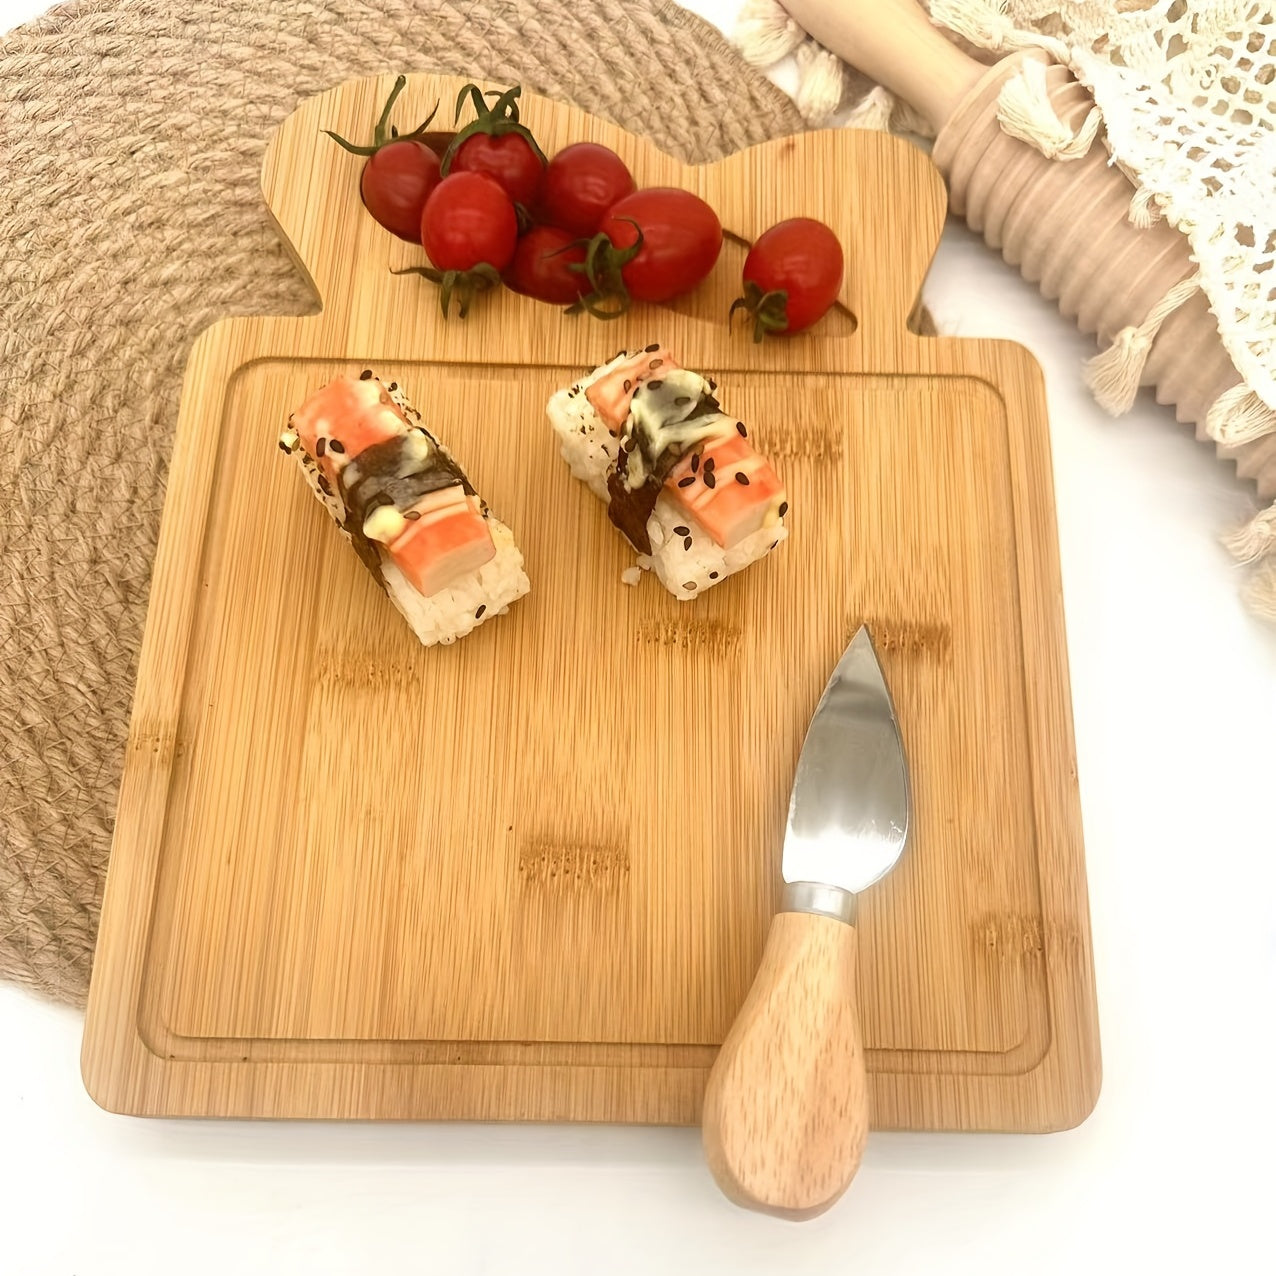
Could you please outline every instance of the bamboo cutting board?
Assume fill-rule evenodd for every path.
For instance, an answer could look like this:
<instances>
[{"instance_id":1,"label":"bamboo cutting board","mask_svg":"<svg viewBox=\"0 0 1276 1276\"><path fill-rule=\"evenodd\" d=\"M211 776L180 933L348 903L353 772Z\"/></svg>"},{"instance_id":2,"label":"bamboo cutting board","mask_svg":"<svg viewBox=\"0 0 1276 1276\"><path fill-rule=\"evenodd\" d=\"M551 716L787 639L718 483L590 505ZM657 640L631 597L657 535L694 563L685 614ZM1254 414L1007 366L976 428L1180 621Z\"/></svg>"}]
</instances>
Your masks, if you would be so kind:
<instances>
[{"instance_id":1,"label":"bamboo cutting board","mask_svg":"<svg viewBox=\"0 0 1276 1276\"><path fill-rule=\"evenodd\" d=\"M266 200L323 302L315 316L228 319L197 340L187 372L137 688L84 1041L83 1076L101 1105L133 1114L696 1122L707 1070L750 984L780 887L779 858L788 791L804 731L827 676L857 625L871 625L898 708L915 784L916 833L899 868L861 900L861 1001L878 1128L1044 1130L1074 1125L1092 1109L1099 1081L1098 1045L1047 431L1040 370L1025 350L1006 342L917 338L906 325L941 229L944 191L931 163L906 143L875 132L813 132L692 169L577 109L531 97L523 113L548 151L588 138L619 150L642 184L681 184L715 205L730 236L711 282L673 309L640 306L610 325L504 293L481 296L468 321L443 321L429 283L389 272L421 256L376 226L357 199L358 162L319 133L368 134L391 80L353 81L301 106L271 142L263 179ZM658 340L719 383L724 405L747 423L789 486L791 537L773 556L691 604L619 579L633 557L595 499L567 473L543 414L550 393L616 352ZM333 374L367 367L402 385L521 542L534 592L452 648L421 649L275 445L290 410ZM724 322L747 244L777 219L805 213L829 222L848 251L843 306L811 334L758 347ZM460 80L417 75L399 103L403 121L455 100Z\"/></svg>"}]
</instances>

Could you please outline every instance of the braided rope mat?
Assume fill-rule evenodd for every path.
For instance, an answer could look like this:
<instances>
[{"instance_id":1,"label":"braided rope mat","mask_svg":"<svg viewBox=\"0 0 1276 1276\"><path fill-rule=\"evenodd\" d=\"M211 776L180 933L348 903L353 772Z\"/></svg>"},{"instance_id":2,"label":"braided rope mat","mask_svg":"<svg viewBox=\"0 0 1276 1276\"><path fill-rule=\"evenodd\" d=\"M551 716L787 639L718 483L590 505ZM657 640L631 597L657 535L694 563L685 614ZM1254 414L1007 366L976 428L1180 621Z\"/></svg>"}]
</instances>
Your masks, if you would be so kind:
<instances>
[{"instance_id":1,"label":"braided rope mat","mask_svg":"<svg viewBox=\"0 0 1276 1276\"><path fill-rule=\"evenodd\" d=\"M263 149L270 132L302 99L349 77L390 71L435 70L512 83L578 104L637 132L684 160L706 160L803 127L790 101L741 61L714 29L667 0L429 0L202 0L96 0L64 7L0 40L0 339L0 974L70 1003L83 1001L87 985L182 370L193 336L223 314L307 312L316 305L269 224L258 186Z\"/></svg>"}]
</instances>

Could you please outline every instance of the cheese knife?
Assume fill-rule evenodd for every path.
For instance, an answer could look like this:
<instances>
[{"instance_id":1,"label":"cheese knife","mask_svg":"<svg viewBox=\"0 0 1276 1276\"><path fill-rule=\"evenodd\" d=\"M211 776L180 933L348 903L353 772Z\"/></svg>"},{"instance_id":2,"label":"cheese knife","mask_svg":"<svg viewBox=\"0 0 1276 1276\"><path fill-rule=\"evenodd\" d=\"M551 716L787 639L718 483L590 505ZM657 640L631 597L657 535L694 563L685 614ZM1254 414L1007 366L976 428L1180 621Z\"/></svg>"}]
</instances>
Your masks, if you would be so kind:
<instances>
[{"instance_id":1,"label":"cheese knife","mask_svg":"<svg viewBox=\"0 0 1276 1276\"><path fill-rule=\"evenodd\" d=\"M758 973L712 1069L704 1100L703 1137L707 1163L725 1194L740 1205L797 1220L816 1216L833 1204L849 1186L862 1156L869 1121L867 1084L856 996L857 940L856 899L895 865L907 841L911 803L908 768L892 700L868 628L861 626L834 670L809 724L793 784L783 849L784 902L772 922Z\"/></svg>"}]
</instances>

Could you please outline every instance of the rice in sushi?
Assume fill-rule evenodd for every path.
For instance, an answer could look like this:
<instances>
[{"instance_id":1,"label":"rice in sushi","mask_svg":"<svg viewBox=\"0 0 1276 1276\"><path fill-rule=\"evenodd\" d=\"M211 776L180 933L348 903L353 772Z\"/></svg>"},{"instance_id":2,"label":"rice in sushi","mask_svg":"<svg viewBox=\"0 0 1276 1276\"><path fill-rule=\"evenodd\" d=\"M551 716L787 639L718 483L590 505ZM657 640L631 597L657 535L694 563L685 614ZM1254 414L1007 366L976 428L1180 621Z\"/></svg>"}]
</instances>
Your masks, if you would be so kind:
<instances>
[{"instance_id":1,"label":"rice in sushi","mask_svg":"<svg viewBox=\"0 0 1276 1276\"><path fill-rule=\"evenodd\" d=\"M424 645L449 644L506 609L531 588L511 530L493 515L450 453L420 422L420 413L410 406L394 382L388 388L368 370L359 377L340 376L312 395L291 417L279 445L299 463L312 490Z\"/></svg>"},{"instance_id":2,"label":"rice in sushi","mask_svg":"<svg viewBox=\"0 0 1276 1276\"><path fill-rule=\"evenodd\" d=\"M611 519L639 553L638 565L653 571L667 590L683 601L694 598L771 552L788 534L783 521L789 509L785 489L766 458L752 447L745 424L722 411L712 382L682 367L657 343L633 354L625 351L549 401L547 412L573 474L607 504Z\"/></svg>"}]
</instances>

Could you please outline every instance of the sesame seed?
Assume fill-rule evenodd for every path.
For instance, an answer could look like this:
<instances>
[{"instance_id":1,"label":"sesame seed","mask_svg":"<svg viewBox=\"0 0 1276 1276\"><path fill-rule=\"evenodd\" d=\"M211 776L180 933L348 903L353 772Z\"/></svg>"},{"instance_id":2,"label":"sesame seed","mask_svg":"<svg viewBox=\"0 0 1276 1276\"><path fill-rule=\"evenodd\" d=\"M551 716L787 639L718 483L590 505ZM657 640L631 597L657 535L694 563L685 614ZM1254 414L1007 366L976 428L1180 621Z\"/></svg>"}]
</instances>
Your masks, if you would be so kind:
<instances>
[{"instance_id":1,"label":"sesame seed","mask_svg":"<svg viewBox=\"0 0 1276 1276\"><path fill-rule=\"evenodd\" d=\"M709 573L709 577L712 581L718 579L719 573L715 571Z\"/></svg>"},{"instance_id":2,"label":"sesame seed","mask_svg":"<svg viewBox=\"0 0 1276 1276\"><path fill-rule=\"evenodd\" d=\"M712 471L706 468L703 478L706 487L712 490L716 485L716 478Z\"/></svg>"},{"instance_id":3,"label":"sesame seed","mask_svg":"<svg viewBox=\"0 0 1276 1276\"><path fill-rule=\"evenodd\" d=\"M711 392L716 390L717 386L717 382L712 377L708 381L709 388Z\"/></svg>"},{"instance_id":4,"label":"sesame seed","mask_svg":"<svg viewBox=\"0 0 1276 1276\"><path fill-rule=\"evenodd\" d=\"M371 369L365 369L360 375L360 380L367 380L371 379L373 374Z\"/></svg>"},{"instance_id":5,"label":"sesame seed","mask_svg":"<svg viewBox=\"0 0 1276 1276\"><path fill-rule=\"evenodd\" d=\"M326 438L320 437L317 442L315 453L317 458L322 458L325 454L327 443Z\"/></svg>"},{"instance_id":6,"label":"sesame seed","mask_svg":"<svg viewBox=\"0 0 1276 1276\"><path fill-rule=\"evenodd\" d=\"M683 588L690 591L697 588L697 583L693 581L683 582Z\"/></svg>"},{"instance_id":7,"label":"sesame seed","mask_svg":"<svg viewBox=\"0 0 1276 1276\"><path fill-rule=\"evenodd\" d=\"M418 510L408 510L404 516L406 520L413 521L420 519L422 513Z\"/></svg>"},{"instance_id":8,"label":"sesame seed","mask_svg":"<svg viewBox=\"0 0 1276 1276\"><path fill-rule=\"evenodd\" d=\"M650 390L657 390L661 388L664 382L658 379L654 379L647 383Z\"/></svg>"},{"instance_id":9,"label":"sesame seed","mask_svg":"<svg viewBox=\"0 0 1276 1276\"><path fill-rule=\"evenodd\" d=\"M747 475L740 471L737 471L734 476L736 482L742 485L747 486L751 483Z\"/></svg>"},{"instance_id":10,"label":"sesame seed","mask_svg":"<svg viewBox=\"0 0 1276 1276\"><path fill-rule=\"evenodd\" d=\"M788 502L786 501L781 503L778 512L779 517L783 517L787 514L789 507Z\"/></svg>"},{"instance_id":11,"label":"sesame seed","mask_svg":"<svg viewBox=\"0 0 1276 1276\"><path fill-rule=\"evenodd\" d=\"M687 536L689 533L689 528L685 526L680 525L674 527L673 530L674 534L680 536Z\"/></svg>"},{"instance_id":12,"label":"sesame seed","mask_svg":"<svg viewBox=\"0 0 1276 1276\"><path fill-rule=\"evenodd\" d=\"M330 451L336 454L343 454L345 451L344 446L338 439L333 439L327 444Z\"/></svg>"},{"instance_id":13,"label":"sesame seed","mask_svg":"<svg viewBox=\"0 0 1276 1276\"><path fill-rule=\"evenodd\" d=\"M650 360L649 364L649 368L654 371L663 364L664 360L660 358Z\"/></svg>"},{"instance_id":14,"label":"sesame seed","mask_svg":"<svg viewBox=\"0 0 1276 1276\"><path fill-rule=\"evenodd\" d=\"M629 392L632 388L632 382L629 378L623 381L623 389L625 393Z\"/></svg>"},{"instance_id":15,"label":"sesame seed","mask_svg":"<svg viewBox=\"0 0 1276 1276\"><path fill-rule=\"evenodd\" d=\"M679 396L675 398L674 403L676 407L683 407L691 402L690 396Z\"/></svg>"},{"instance_id":16,"label":"sesame seed","mask_svg":"<svg viewBox=\"0 0 1276 1276\"><path fill-rule=\"evenodd\" d=\"M737 431L741 437L747 438L747 431L743 422L737 422L736 427Z\"/></svg>"},{"instance_id":17,"label":"sesame seed","mask_svg":"<svg viewBox=\"0 0 1276 1276\"><path fill-rule=\"evenodd\" d=\"M684 538L684 550L688 552L691 548L693 543L693 538L689 535Z\"/></svg>"},{"instance_id":18,"label":"sesame seed","mask_svg":"<svg viewBox=\"0 0 1276 1276\"><path fill-rule=\"evenodd\" d=\"M693 474L699 469L700 461L700 453L697 452L692 455L690 467Z\"/></svg>"},{"instance_id":19,"label":"sesame seed","mask_svg":"<svg viewBox=\"0 0 1276 1276\"><path fill-rule=\"evenodd\" d=\"M397 382L392 381L389 385L388 389L393 392L397 390L398 388Z\"/></svg>"},{"instance_id":20,"label":"sesame seed","mask_svg":"<svg viewBox=\"0 0 1276 1276\"><path fill-rule=\"evenodd\" d=\"M687 475L678 481L677 487L684 488L690 486L696 481L694 475Z\"/></svg>"},{"instance_id":21,"label":"sesame seed","mask_svg":"<svg viewBox=\"0 0 1276 1276\"><path fill-rule=\"evenodd\" d=\"M280 449L286 453L290 454L291 450L285 442L281 439L277 442Z\"/></svg>"},{"instance_id":22,"label":"sesame seed","mask_svg":"<svg viewBox=\"0 0 1276 1276\"><path fill-rule=\"evenodd\" d=\"M475 614L475 619L481 619L486 610L486 604L479 606Z\"/></svg>"},{"instance_id":23,"label":"sesame seed","mask_svg":"<svg viewBox=\"0 0 1276 1276\"><path fill-rule=\"evenodd\" d=\"M659 343L652 343L644 348L644 353L653 353L659 349Z\"/></svg>"}]
</instances>

